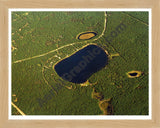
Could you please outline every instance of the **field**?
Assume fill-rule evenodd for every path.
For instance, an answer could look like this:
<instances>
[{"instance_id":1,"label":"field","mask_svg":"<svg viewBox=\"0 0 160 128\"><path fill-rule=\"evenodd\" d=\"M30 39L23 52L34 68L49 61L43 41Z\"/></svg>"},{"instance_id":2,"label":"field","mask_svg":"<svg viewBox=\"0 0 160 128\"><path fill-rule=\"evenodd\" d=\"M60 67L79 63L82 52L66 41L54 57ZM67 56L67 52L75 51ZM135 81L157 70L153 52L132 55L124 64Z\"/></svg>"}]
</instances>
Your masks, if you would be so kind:
<instances>
[{"instance_id":1,"label":"field","mask_svg":"<svg viewBox=\"0 0 160 128\"><path fill-rule=\"evenodd\" d=\"M12 115L100 115L104 114L98 105L101 101L93 96L94 91L103 97L112 108L111 115L148 115L149 113L148 93L149 81L149 64L148 66L149 58L149 39L148 12L20 12L12 12L12 78L12 83L11 87L12 91ZM88 44L95 44L101 47L107 51L110 58L108 64L102 69L91 76L85 84L77 84L66 81L60 78L55 71L53 67L56 63L69 56ZM94 32L97 34L93 38L86 40L81 40L75 37L84 32ZM138 71L141 73L136 77L129 77L127 73L131 71Z\"/></svg>"}]
</instances>

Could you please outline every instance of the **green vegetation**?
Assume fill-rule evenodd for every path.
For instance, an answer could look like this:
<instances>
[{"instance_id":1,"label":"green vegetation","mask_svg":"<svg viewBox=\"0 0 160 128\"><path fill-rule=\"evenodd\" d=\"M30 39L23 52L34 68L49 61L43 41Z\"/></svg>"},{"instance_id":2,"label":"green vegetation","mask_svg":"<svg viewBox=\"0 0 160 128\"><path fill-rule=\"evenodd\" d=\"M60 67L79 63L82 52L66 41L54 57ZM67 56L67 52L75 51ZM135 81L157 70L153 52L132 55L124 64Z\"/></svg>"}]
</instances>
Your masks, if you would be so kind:
<instances>
[{"instance_id":1,"label":"green vegetation","mask_svg":"<svg viewBox=\"0 0 160 128\"><path fill-rule=\"evenodd\" d=\"M93 89L92 96L92 98L102 101L100 100L103 100L104 97L102 93L96 91L94 87Z\"/></svg>"},{"instance_id":2,"label":"green vegetation","mask_svg":"<svg viewBox=\"0 0 160 128\"><path fill-rule=\"evenodd\" d=\"M17 98L17 102L11 101L17 106L27 115L99 115L103 114L99 107L99 101L92 97L93 87L97 93L97 97L103 95L105 100L106 99L112 98L113 111L114 115L148 115L148 58L149 54L148 49L148 12L107 12L107 21L105 25L105 12L12 12L12 94L15 94ZM79 50L81 48L90 43L94 43L106 50L111 57L107 66L90 77L88 86L83 86L62 80L55 72L52 67L59 61ZM77 40L76 37L80 32L92 31L98 34L90 40ZM109 42L105 39L117 28L117 26L122 23L126 26L124 30L119 32L118 35ZM140 77L130 79L126 74L128 72L134 70L144 72ZM15 108L12 107L12 115L19 115ZM42 106L39 105L39 100L44 101ZM60 84L64 87L59 88Z\"/></svg>"}]
</instances>

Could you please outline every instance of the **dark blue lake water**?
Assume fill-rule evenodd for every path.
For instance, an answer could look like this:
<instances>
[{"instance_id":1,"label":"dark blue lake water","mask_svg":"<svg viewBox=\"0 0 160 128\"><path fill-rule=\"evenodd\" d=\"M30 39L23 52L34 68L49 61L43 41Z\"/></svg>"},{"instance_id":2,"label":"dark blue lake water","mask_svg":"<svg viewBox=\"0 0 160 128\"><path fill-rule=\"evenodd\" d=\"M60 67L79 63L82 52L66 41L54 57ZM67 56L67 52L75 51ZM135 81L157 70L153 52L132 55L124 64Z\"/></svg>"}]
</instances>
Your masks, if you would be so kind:
<instances>
[{"instance_id":1,"label":"dark blue lake water","mask_svg":"<svg viewBox=\"0 0 160 128\"><path fill-rule=\"evenodd\" d=\"M89 77L94 73L102 69L108 62L108 56L104 50L100 47L96 45L92 44L87 46L70 56L62 60L55 65L54 68L58 75L64 79L65 80L75 83L82 83L86 82Z\"/></svg>"}]
</instances>

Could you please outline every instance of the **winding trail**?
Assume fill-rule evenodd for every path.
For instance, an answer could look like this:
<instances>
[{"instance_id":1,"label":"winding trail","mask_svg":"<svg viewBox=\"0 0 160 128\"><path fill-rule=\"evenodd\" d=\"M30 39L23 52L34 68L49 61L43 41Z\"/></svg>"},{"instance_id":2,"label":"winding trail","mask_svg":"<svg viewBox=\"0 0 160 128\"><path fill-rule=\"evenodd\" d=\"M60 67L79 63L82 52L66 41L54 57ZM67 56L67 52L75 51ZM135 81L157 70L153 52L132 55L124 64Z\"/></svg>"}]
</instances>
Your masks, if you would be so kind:
<instances>
[{"instance_id":1,"label":"winding trail","mask_svg":"<svg viewBox=\"0 0 160 128\"><path fill-rule=\"evenodd\" d=\"M23 110L21 110L12 102L11 101L12 106L22 115L25 116L24 112L21 111Z\"/></svg>"},{"instance_id":2,"label":"winding trail","mask_svg":"<svg viewBox=\"0 0 160 128\"><path fill-rule=\"evenodd\" d=\"M42 54L27 58L19 60L12 62L12 64L18 63L29 60L36 58L42 57L51 53L53 53L63 48L71 46L76 44L80 44L88 41L83 41L81 42L76 42L69 44L63 46L56 49L50 51L46 53ZM99 39L103 36L106 29L107 15L106 11L105 13L104 11L104 28L101 34L102 35L100 35L96 38L91 40L91 41L95 41Z\"/></svg>"},{"instance_id":3,"label":"winding trail","mask_svg":"<svg viewBox=\"0 0 160 128\"><path fill-rule=\"evenodd\" d=\"M17 60L11 63L14 64L22 62L33 59L45 56L46 55L53 53L57 51L66 47L73 46L77 44L85 43L89 42L87 41L83 41L79 42L76 42L69 44L63 46L58 48L42 54L31 57L25 58L26 59ZM106 29L107 18L107 14L108 13L104 12L104 27L102 32L97 38L90 40L89 41L95 41L99 39L103 36ZM12 101L11 104L15 109L16 107L16 109L21 115L25 116L24 112L21 111L23 110L20 110ZM42 75L44 80L46 84L50 86L50 85L46 79L45 80L44 70L44 66L42 69ZM56 93L56 90L53 91ZM53 57L49 58L50 59Z\"/></svg>"},{"instance_id":4,"label":"winding trail","mask_svg":"<svg viewBox=\"0 0 160 128\"><path fill-rule=\"evenodd\" d=\"M96 38L91 40L91 41L95 41L99 39L103 36L106 29L107 15L106 11L105 13L104 11L104 27L102 32L101 35L100 35ZM44 72L47 67L47 69L50 67L45 66L43 67L42 68L42 73L43 79L48 86L52 88L55 93L56 94L57 94L56 90L54 90L45 77L44 73L45 74ZM48 54L63 48L66 47L74 45L78 43L78 44L83 43L87 43L87 41L84 41L80 42L76 42L71 44L65 45L61 47L51 51L48 53L44 53L47 54ZM50 58L47 60L47 61L54 57L56 57L54 56ZM80 48L76 50L82 49ZM90 44L89 42L88 44Z\"/></svg>"}]
</instances>

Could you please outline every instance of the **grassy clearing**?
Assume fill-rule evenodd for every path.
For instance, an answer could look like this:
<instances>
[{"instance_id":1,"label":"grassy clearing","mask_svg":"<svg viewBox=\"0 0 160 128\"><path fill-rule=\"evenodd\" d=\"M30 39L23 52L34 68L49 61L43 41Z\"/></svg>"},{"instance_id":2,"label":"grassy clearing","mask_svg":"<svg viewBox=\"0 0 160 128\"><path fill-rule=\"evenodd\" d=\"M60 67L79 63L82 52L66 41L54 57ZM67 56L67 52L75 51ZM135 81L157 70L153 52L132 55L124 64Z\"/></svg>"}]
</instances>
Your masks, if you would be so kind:
<instances>
[{"instance_id":1,"label":"grassy clearing","mask_svg":"<svg viewBox=\"0 0 160 128\"><path fill-rule=\"evenodd\" d=\"M76 12L71 13L63 12L28 12L28 15L24 15L27 13L25 12L12 12L12 34L14 34L12 37L12 41L14 41L13 46L17 46L19 47L17 51L15 56L13 56L13 61L45 53L52 50L70 43L77 42L76 36L83 31L93 31L98 32L97 36L101 34L99 30L103 29L103 27L104 13L100 12L80 12L79 11L78 16ZM48 46L46 42L53 42L51 43L53 44ZM38 50L36 49L34 48L38 48Z\"/></svg>"},{"instance_id":2,"label":"grassy clearing","mask_svg":"<svg viewBox=\"0 0 160 128\"><path fill-rule=\"evenodd\" d=\"M15 94L17 98L17 102L12 101L27 115L98 115L102 114L98 104L98 100L91 97L91 95L94 87L98 93L101 92L105 99L112 98L112 104L114 112L114 115L148 115L148 26L145 24L148 24L148 12L107 12L107 26L102 37L95 41L92 41L96 38L99 37L104 29L104 12L12 12L12 46L16 48L12 53L12 94ZM62 59L72 54L79 49L90 43L94 43L106 50L110 56L114 55L106 67L91 76L88 81L96 84L81 87L81 85L59 80L60 78L55 72L52 67L55 64ZM93 39L81 42L77 41L76 36L80 33L86 31L94 31L98 34ZM126 26L124 31L119 33L118 36L114 37L111 42L107 42L106 39L122 21ZM131 79L125 74L128 72L134 70L141 71L145 74L140 77ZM39 56L34 58L14 63L15 61L27 58L33 57L35 56ZM51 51L61 47L62 48L40 57L40 55ZM13 107L12 114L15 115L19 115ZM43 104L42 108L39 103L39 99ZM64 87L59 88L59 84ZM67 45L73 43L75 45Z\"/></svg>"},{"instance_id":3,"label":"grassy clearing","mask_svg":"<svg viewBox=\"0 0 160 128\"><path fill-rule=\"evenodd\" d=\"M90 39L96 36L97 34L94 32L83 32L79 34L76 38L80 40L85 40Z\"/></svg>"}]
</instances>

